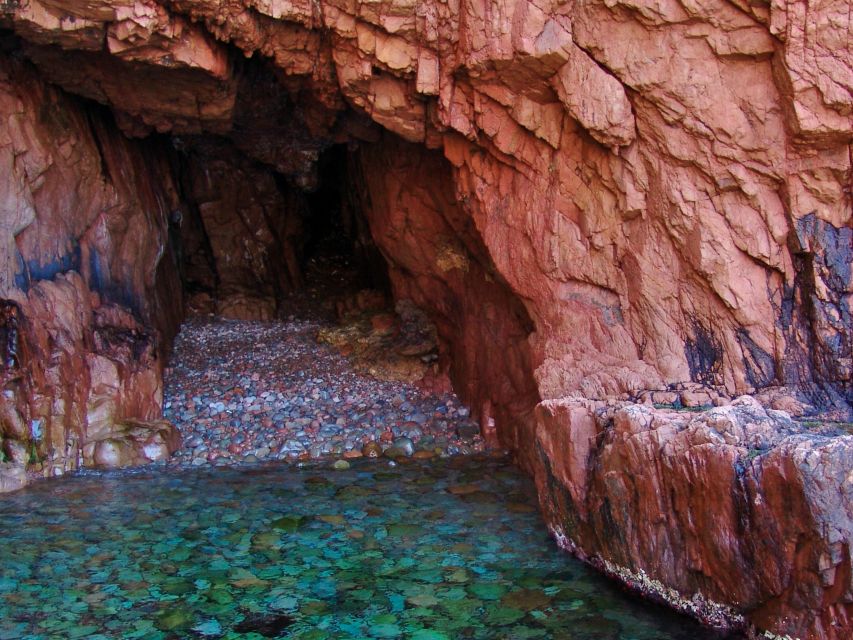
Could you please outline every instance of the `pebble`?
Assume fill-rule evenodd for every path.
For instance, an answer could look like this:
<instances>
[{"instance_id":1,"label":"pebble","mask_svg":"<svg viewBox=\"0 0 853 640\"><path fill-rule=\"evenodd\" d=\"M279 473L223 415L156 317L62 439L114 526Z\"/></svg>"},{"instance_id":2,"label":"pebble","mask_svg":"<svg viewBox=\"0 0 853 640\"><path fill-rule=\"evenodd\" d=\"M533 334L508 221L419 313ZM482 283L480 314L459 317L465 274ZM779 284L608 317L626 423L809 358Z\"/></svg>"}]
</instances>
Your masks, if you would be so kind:
<instances>
[{"instance_id":1,"label":"pebble","mask_svg":"<svg viewBox=\"0 0 853 640\"><path fill-rule=\"evenodd\" d=\"M401 437L396 439L393 443L392 447L402 452L405 456L409 457L413 455L415 450L414 445L411 439L407 437Z\"/></svg>"},{"instance_id":2,"label":"pebble","mask_svg":"<svg viewBox=\"0 0 853 640\"><path fill-rule=\"evenodd\" d=\"M411 457L416 451L428 451L430 455L479 452L486 449L476 424L468 418L469 412L454 394L426 394L412 384L379 380L357 370L345 356L316 340L317 332L331 322L306 314L307 319L291 318L280 323L192 318L185 322L176 340L173 359L166 375L164 394L164 417L172 422L182 434L183 446L170 464L185 466L236 464L273 460L296 462L322 458L349 459L362 456L376 459L383 455L383 447L397 457Z\"/></svg>"},{"instance_id":3,"label":"pebble","mask_svg":"<svg viewBox=\"0 0 853 640\"><path fill-rule=\"evenodd\" d=\"M377 443L373 441L367 443L363 446L361 451L364 457L373 458L381 457L383 452L381 446Z\"/></svg>"}]
</instances>

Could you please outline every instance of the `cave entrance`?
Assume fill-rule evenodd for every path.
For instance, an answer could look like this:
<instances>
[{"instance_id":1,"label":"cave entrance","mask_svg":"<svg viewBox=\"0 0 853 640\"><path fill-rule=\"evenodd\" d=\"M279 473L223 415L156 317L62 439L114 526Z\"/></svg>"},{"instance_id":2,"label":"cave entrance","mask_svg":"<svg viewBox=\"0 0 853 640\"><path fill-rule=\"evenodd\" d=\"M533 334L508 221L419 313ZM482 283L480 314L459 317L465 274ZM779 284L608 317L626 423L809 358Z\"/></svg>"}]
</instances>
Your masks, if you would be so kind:
<instances>
[{"instance_id":1,"label":"cave entrance","mask_svg":"<svg viewBox=\"0 0 853 640\"><path fill-rule=\"evenodd\" d=\"M478 450L503 423L502 444L515 450L538 400L527 341L532 327L523 304L495 269L476 224L474 208L455 199L461 178L440 150L403 140L337 94L336 80L321 92L312 78L283 76L262 59L233 57L235 72L230 83L187 72L179 84L154 84L146 74L131 81L138 99L129 110L116 102L129 93L122 83L140 68L92 51L72 58L54 45L27 45L15 35L0 33L0 65L13 79L15 100L23 100L23 126L43 132L54 165L46 187L25 184L21 193L39 191L34 221L15 236L13 268L4 280L18 286L22 317L34 318L21 339L40 362L58 363L50 373L27 382L45 401L15 400L44 432L36 453L51 460L52 474L80 466L119 466L150 458L139 440L116 449L109 429L127 419L153 423L162 415L180 426L190 461L345 454L369 443L451 453ZM54 321L40 301L57 298L82 319L72 350L40 342L42 334L30 328ZM79 212L70 226L49 197L77 184L69 205ZM54 398L74 398L63 414L76 419L53 421ZM87 78L120 82L105 94ZM180 440L171 438L152 456L166 456ZM51 381L73 378L73 392Z\"/></svg>"},{"instance_id":2,"label":"cave entrance","mask_svg":"<svg viewBox=\"0 0 853 640\"><path fill-rule=\"evenodd\" d=\"M319 154L313 178L308 185L297 185L289 178L260 163L253 161L223 140L189 140L179 140L184 207L173 215L171 239L175 244L189 315L210 314L224 318L244 320L270 320L307 312L306 303L330 303L335 298L367 288L389 299L391 293L386 261L374 243L349 171L354 157L346 144L333 145Z\"/></svg>"},{"instance_id":3,"label":"cave entrance","mask_svg":"<svg viewBox=\"0 0 853 640\"><path fill-rule=\"evenodd\" d=\"M294 290L282 304L282 313L292 313L294 304L307 299L325 302L325 307L337 301L337 316L341 315L347 299L361 291L373 299L376 305L381 298L388 307L392 300L392 291L387 262L372 237L368 221L362 206L362 194L358 193L353 174L357 169L357 156L354 152L355 145L337 144L322 152L316 164L316 186L305 192L305 205L302 220L302 234L299 244L299 263L304 286Z\"/></svg>"},{"instance_id":4,"label":"cave entrance","mask_svg":"<svg viewBox=\"0 0 853 640\"><path fill-rule=\"evenodd\" d=\"M173 216L171 236L186 296L187 317L177 338L166 378L165 416L179 428L186 444L176 460L196 464L274 459L353 458L362 456L419 457L480 451L485 448L479 425L452 391L447 373L451 363L436 327L425 310L424 290L404 284L417 282L404 260L389 261L375 241L370 225L374 223L387 247L398 241L397 220L389 218L388 190L371 182L384 162L382 144L364 151L353 143L331 145L318 154L313 175L299 184L267 166L251 160L225 141L207 138L176 140L184 205ZM370 193L381 195L376 203ZM392 267L397 287L392 286Z\"/></svg>"}]
</instances>

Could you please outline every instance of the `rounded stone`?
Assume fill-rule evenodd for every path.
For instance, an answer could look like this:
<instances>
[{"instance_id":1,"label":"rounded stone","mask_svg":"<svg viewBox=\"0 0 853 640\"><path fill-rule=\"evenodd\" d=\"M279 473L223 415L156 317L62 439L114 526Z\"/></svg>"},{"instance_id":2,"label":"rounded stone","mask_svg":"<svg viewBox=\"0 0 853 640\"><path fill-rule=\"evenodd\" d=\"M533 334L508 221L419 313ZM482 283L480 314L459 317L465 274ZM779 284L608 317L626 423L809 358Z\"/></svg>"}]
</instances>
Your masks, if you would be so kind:
<instances>
[{"instance_id":1,"label":"rounded stone","mask_svg":"<svg viewBox=\"0 0 853 640\"><path fill-rule=\"evenodd\" d=\"M382 447L377 443L373 441L367 443L362 447L361 452L365 457L372 458L377 458L382 456L383 452Z\"/></svg>"}]
</instances>

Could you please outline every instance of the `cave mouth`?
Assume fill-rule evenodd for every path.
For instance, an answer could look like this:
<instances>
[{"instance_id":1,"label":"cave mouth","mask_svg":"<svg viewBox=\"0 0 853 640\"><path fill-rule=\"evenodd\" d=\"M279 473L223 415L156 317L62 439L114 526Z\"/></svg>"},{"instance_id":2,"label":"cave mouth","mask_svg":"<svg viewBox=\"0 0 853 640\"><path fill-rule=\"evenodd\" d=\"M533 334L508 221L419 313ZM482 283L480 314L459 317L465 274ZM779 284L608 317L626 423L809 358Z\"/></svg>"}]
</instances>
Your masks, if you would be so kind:
<instances>
[{"instance_id":1,"label":"cave mouth","mask_svg":"<svg viewBox=\"0 0 853 640\"><path fill-rule=\"evenodd\" d=\"M377 214L370 196L364 160L400 143L383 141L330 143L317 153L310 180L301 183L250 157L226 139L211 136L173 136L168 140L178 168L181 206L170 213L168 239L184 293L184 317L167 359L163 416L178 428L185 444L175 455L175 464L237 463L270 460L354 459L358 457L419 458L482 452L487 448L478 421L453 392L449 376L453 360L428 312L408 296L413 292L392 286L391 268L398 282L409 277L379 249L369 222ZM391 224L390 237L400 231ZM405 219L404 232L413 231Z\"/></svg>"},{"instance_id":2,"label":"cave mouth","mask_svg":"<svg viewBox=\"0 0 853 640\"><path fill-rule=\"evenodd\" d=\"M35 459L43 475L58 475L86 466L119 467L167 458L181 441L159 418L178 420L169 375L181 369L179 329L207 326L215 336L195 342L192 357L211 356L200 376L214 375L224 353L257 354L272 347L262 332L243 331L243 343L231 345L227 323L265 323L284 332L273 340L303 358L291 365L306 378L312 376L317 339L351 364L356 373L410 390L372 390L374 398L392 403L398 415L384 417L387 428L364 438L392 446L400 437L416 441L428 423L448 436L432 450L464 452L498 445L497 425L505 425L501 445L513 450L529 430L538 398L527 339L533 327L525 308L495 268L467 204L457 200L456 170L437 145L413 141L412 131L390 132L341 94L336 78L283 74L261 55L247 59L230 45L222 52L229 79L216 76L216 69L175 68L92 50L68 51L55 41L35 41L0 28L0 88L15 99L15 150L37 169L13 175L29 195L7 255L16 316L21 316L20 361L13 364L14 424L36 426L15 429L15 457L24 467ZM241 373L210 393L220 396L250 386ZM227 419L220 400L210 400L206 419ZM307 425L322 430L325 418L348 419L330 412ZM305 389L309 396L337 396L323 389ZM303 323L313 321L310 349ZM56 318L57 307L80 320ZM173 83L157 77L162 69Z\"/></svg>"},{"instance_id":3,"label":"cave mouth","mask_svg":"<svg viewBox=\"0 0 853 640\"><path fill-rule=\"evenodd\" d=\"M338 465L359 457L424 458L484 452L488 445L470 409L453 392L448 373L453 362L426 310L392 287L391 264L375 242L368 217L377 215L365 187L363 158L383 151L364 151L353 141L326 146L317 156L311 181L302 184L248 157L225 140L203 136L170 139L180 169L181 207L170 214L169 244L183 288L185 314L165 371L164 417L179 430L184 444L173 459L175 465L236 464L255 461L336 459Z\"/></svg>"},{"instance_id":4,"label":"cave mouth","mask_svg":"<svg viewBox=\"0 0 853 640\"><path fill-rule=\"evenodd\" d=\"M367 289L390 302L392 294L387 262L373 240L351 173L356 159L353 142L330 145L318 154L310 186L295 184L293 179L247 157L223 139L200 137L195 139L177 138L171 142L178 149L183 205L171 214L169 239L176 261L186 301L185 311L189 316L204 314L230 319L269 320L334 308L334 300Z\"/></svg>"},{"instance_id":5,"label":"cave mouth","mask_svg":"<svg viewBox=\"0 0 853 640\"><path fill-rule=\"evenodd\" d=\"M472 452L500 445L517 450L538 401L527 339L533 327L524 307L495 268L471 213L457 197L455 169L436 145L410 141L413 132L392 133L343 95L336 78L284 74L261 55L247 59L229 44L222 51L226 79L213 67L172 66L170 59L137 59L103 51L63 49L62 44L0 29L0 85L20 103L17 139L40 138L47 169L32 185L34 217L14 233L15 280L26 326L21 335L24 374L40 361L62 369L15 384L16 415L39 426L27 459L41 460L44 475L58 475L83 466L125 466L166 457L179 446L181 436L156 421L161 417L184 424L200 416L220 432L200 435L204 462L245 453L248 446L234 441L233 406L263 393L286 396L292 389L257 389L261 373L251 360L277 348L298 356L285 372L269 369L266 375L340 381L352 373L374 383L352 382L370 402L346 401L351 389L304 388L302 397L353 406L366 425L360 442L345 441L321 451L282 442L252 443L252 455L343 455L373 443L411 455L419 442L422 455ZM202 380L226 371L231 377L212 387L204 407L187 407L188 399L171 395L188 369ZM52 309L43 300L72 310L80 320L60 353L52 353L61 342L39 330L51 322ZM319 431L350 418L325 407L299 431ZM50 398L73 398L61 416L54 416ZM319 349L338 358L318 376ZM128 431L127 441L113 437L126 421L148 426ZM267 430L287 417L254 414ZM72 394L56 380L79 380ZM227 372L225 358L239 363L243 370ZM506 425L499 444L498 424ZM55 194L68 196L57 206Z\"/></svg>"},{"instance_id":6,"label":"cave mouth","mask_svg":"<svg viewBox=\"0 0 853 640\"><path fill-rule=\"evenodd\" d=\"M139 59L97 50L64 50L62 43L0 29L3 70L23 106L24 126L43 132L56 167L40 184L37 220L15 235L15 257L26 282L21 294L71 272L79 275L61 295L94 302L79 313L92 318L74 349L113 361L117 379L93 379L79 354L58 357L64 372L31 385L46 398L68 397L68 392L51 381L72 375L82 382L65 414L83 422L84 428L53 418L50 401L35 403L22 391L15 397L22 414L48 425L36 453L49 461L45 474L60 474L80 466L124 464L128 456L97 462L85 426L88 414L109 406L110 419L151 421L163 416L163 372L178 368L171 348L181 325L196 319L242 322L284 322L317 313L348 331L328 331L323 339L372 374L409 384L437 396L454 392L465 402L466 433L498 446L498 425L504 424L502 445L512 450L532 427L532 410L539 400L527 339L533 328L526 309L494 266L467 204L457 200L456 170L438 147L416 133L426 125L417 113L405 115L410 127L387 129L342 92L336 77L283 73L261 55L246 58L234 45L224 45L221 67L173 67L169 58ZM80 218L69 225L64 209L51 210L50 196L67 188L71 176L79 186L72 203ZM50 344L26 348L48 362ZM26 301L24 316L49 312ZM149 459L132 445L130 459ZM372 77L383 83L388 72L378 68Z\"/></svg>"}]
</instances>

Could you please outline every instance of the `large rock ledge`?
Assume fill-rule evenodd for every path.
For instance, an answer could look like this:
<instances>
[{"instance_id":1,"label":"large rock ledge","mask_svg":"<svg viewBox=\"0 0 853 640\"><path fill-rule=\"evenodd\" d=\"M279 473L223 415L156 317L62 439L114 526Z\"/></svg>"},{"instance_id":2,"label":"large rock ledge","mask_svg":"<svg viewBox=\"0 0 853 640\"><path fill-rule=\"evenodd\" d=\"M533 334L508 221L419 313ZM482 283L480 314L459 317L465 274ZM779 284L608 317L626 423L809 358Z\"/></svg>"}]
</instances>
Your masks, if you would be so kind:
<instances>
[{"instance_id":1,"label":"large rock ledge","mask_svg":"<svg viewBox=\"0 0 853 640\"><path fill-rule=\"evenodd\" d=\"M628 403L610 405L581 399L546 400L537 406L535 474L543 512L560 545L631 586L718 626L760 629L766 637L814 638L848 638L853 602L850 541L853 534L853 435L816 435L781 411L767 410L752 397L742 396L729 405L698 413L681 412Z\"/></svg>"}]
</instances>

